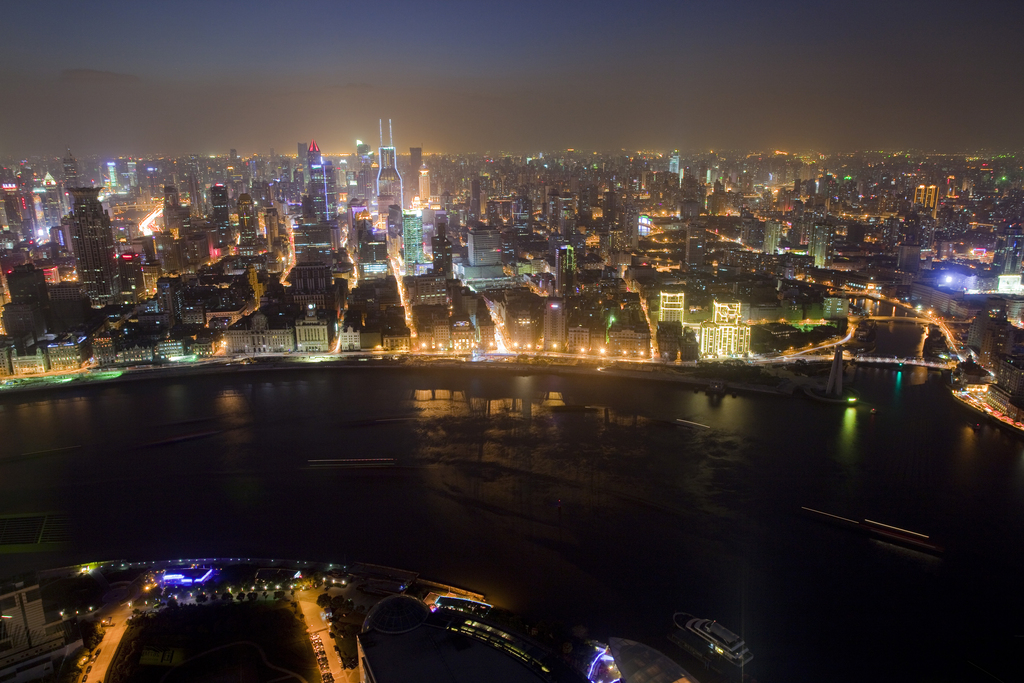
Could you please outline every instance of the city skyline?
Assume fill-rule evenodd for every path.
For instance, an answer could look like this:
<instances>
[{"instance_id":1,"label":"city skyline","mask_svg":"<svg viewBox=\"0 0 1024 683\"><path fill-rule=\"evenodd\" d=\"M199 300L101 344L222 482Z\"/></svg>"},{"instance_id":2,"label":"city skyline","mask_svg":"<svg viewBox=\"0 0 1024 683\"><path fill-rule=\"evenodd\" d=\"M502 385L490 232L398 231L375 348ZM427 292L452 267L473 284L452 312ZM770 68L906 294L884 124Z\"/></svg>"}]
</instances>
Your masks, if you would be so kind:
<instances>
[{"instance_id":1,"label":"city skyline","mask_svg":"<svg viewBox=\"0 0 1024 683\"><path fill-rule=\"evenodd\" d=\"M997 2L963 8L951 3L862 4L856 11L830 6L732 4L727 8L675 3L650 3L624 14L610 4L526 5L512 15L464 4L435 9L401 2L386 13L312 2L299 7L222 3L211 7L185 2L171 12L109 4L97 9L59 2L51 22L38 22L28 6L7 9L9 24L20 27L0 51L5 66L0 83L8 99L21 104L3 111L0 155L59 154L67 145L83 154L217 154L225 143L248 153L284 150L314 133L325 150L347 148L355 138L371 138L380 117L402 120L400 144L445 152L580 148L597 149L705 148L922 149L949 151L1020 146L1024 140L1013 114L1024 105L1024 95L1012 84L1023 63L1012 38L1022 10L1018 4Z\"/></svg>"}]
</instances>

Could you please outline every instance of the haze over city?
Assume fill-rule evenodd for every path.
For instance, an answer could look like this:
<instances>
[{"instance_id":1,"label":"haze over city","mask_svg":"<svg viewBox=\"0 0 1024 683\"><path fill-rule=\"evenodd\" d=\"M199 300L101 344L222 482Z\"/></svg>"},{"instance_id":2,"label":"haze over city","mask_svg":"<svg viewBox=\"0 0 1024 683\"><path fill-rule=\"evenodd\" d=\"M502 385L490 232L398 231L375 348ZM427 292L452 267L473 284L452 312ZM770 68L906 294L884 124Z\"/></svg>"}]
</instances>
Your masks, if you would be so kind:
<instances>
[{"instance_id":1,"label":"haze over city","mask_svg":"<svg viewBox=\"0 0 1024 683\"><path fill-rule=\"evenodd\" d=\"M823 151L912 148L945 152L1011 147L1024 141L1017 114L1024 106L1019 80L1024 61L1018 38L1024 12L1017 2L705 3L529 2L513 4L392 2L385 8L363 3L178 2L173 4L118 2L97 4L60 1L48 4L44 17L32 3L13 3L3 11L8 31L1 49L0 83L6 104L0 115L0 155L59 154L69 146L80 154L225 154L229 146L246 154L291 149L295 140L316 136L326 154L348 152L355 138L373 139L378 118L400 120L400 140L432 152L532 151L546 149L783 149Z\"/></svg>"}]
</instances>

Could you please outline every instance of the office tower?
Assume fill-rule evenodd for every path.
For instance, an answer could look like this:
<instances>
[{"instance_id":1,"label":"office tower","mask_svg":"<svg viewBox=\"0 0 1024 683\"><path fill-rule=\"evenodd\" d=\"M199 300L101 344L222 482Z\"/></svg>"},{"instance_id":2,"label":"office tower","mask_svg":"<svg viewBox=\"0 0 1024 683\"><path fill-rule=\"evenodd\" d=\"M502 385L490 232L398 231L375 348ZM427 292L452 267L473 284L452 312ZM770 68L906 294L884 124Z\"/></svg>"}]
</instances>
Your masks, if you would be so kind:
<instances>
[{"instance_id":1,"label":"office tower","mask_svg":"<svg viewBox=\"0 0 1024 683\"><path fill-rule=\"evenodd\" d=\"M624 209L623 227L622 228L628 249L634 250L638 248L640 210L638 206L631 203L627 203Z\"/></svg>"},{"instance_id":2,"label":"office tower","mask_svg":"<svg viewBox=\"0 0 1024 683\"><path fill-rule=\"evenodd\" d=\"M293 230L293 238L296 263L318 263L329 264L333 263L332 227L330 223L318 221L312 202L308 196L303 196L303 211L300 223Z\"/></svg>"},{"instance_id":3,"label":"office tower","mask_svg":"<svg viewBox=\"0 0 1024 683\"><path fill-rule=\"evenodd\" d=\"M679 177L680 171L680 155L678 149L672 152L669 158L669 173Z\"/></svg>"},{"instance_id":4,"label":"office tower","mask_svg":"<svg viewBox=\"0 0 1024 683\"><path fill-rule=\"evenodd\" d=\"M386 148L383 144L382 128L381 131L381 145L379 149L379 169L377 175L377 186L378 212L382 213L392 204L404 206L402 179L397 169L396 149L393 145L393 135L391 135L391 124L389 119L389 132L390 144Z\"/></svg>"},{"instance_id":5,"label":"office tower","mask_svg":"<svg viewBox=\"0 0 1024 683\"><path fill-rule=\"evenodd\" d=\"M312 200L315 213L318 221L323 222L334 218L336 197L332 199L332 195L336 193L333 164L324 161L318 146L314 139L310 144L307 154L307 167L309 175L308 194Z\"/></svg>"},{"instance_id":6,"label":"office tower","mask_svg":"<svg viewBox=\"0 0 1024 683\"><path fill-rule=\"evenodd\" d=\"M700 225L688 225L687 230L686 253L685 257L687 266L692 267L690 268L704 266L704 254L705 228Z\"/></svg>"},{"instance_id":7,"label":"office tower","mask_svg":"<svg viewBox=\"0 0 1024 683\"><path fill-rule=\"evenodd\" d=\"M297 151L296 164L302 163L302 162L308 149L306 143L302 142L297 142Z\"/></svg>"},{"instance_id":8,"label":"office tower","mask_svg":"<svg viewBox=\"0 0 1024 683\"><path fill-rule=\"evenodd\" d=\"M65 188L76 187L79 185L79 174L77 162L68 148L67 155L62 161L63 171L63 183Z\"/></svg>"},{"instance_id":9,"label":"office tower","mask_svg":"<svg viewBox=\"0 0 1024 683\"><path fill-rule=\"evenodd\" d=\"M226 227L230 225L230 214L228 198L228 190L226 186L222 184L215 184L210 187L209 191L211 207L211 219L217 228Z\"/></svg>"},{"instance_id":10,"label":"office tower","mask_svg":"<svg viewBox=\"0 0 1024 683\"><path fill-rule=\"evenodd\" d=\"M564 297L574 295L578 293L576 281L576 260L575 249L570 245L560 245L556 253L556 288L558 295Z\"/></svg>"},{"instance_id":11,"label":"office tower","mask_svg":"<svg viewBox=\"0 0 1024 683\"><path fill-rule=\"evenodd\" d=\"M468 237L468 257L470 266L484 266L501 265L501 240L499 231L491 228L481 227L476 227L469 230Z\"/></svg>"},{"instance_id":12,"label":"office tower","mask_svg":"<svg viewBox=\"0 0 1024 683\"><path fill-rule=\"evenodd\" d=\"M72 238L79 281L84 284L86 293L93 305L103 305L115 302L119 294L115 258L115 251L109 215L103 209L98 197L101 188L78 188L69 188L73 198L72 222Z\"/></svg>"},{"instance_id":13,"label":"office tower","mask_svg":"<svg viewBox=\"0 0 1024 683\"><path fill-rule=\"evenodd\" d=\"M927 185L921 184L915 189L914 198L914 204L922 206L929 211L930 215L934 218L937 212L938 189L936 185Z\"/></svg>"},{"instance_id":14,"label":"office tower","mask_svg":"<svg viewBox=\"0 0 1024 683\"><path fill-rule=\"evenodd\" d=\"M782 223L778 221L770 220L765 223L764 237L762 249L763 253L768 254L777 254L782 234Z\"/></svg>"},{"instance_id":15,"label":"office tower","mask_svg":"<svg viewBox=\"0 0 1024 683\"><path fill-rule=\"evenodd\" d=\"M422 166L422 147L410 147L410 155L411 169L414 174L420 170Z\"/></svg>"},{"instance_id":16,"label":"office tower","mask_svg":"<svg viewBox=\"0 0 1024 683\"><path fill-rule=\"evenodd\" d=\"M258 226L254 204L252 198L249 194L245 193L239 196L237 206L239 226L239 241L240 245L251 248L255 246L258 238Z\"/></svg>"},{"instance_id":17,"label":"office tower","mask_svg":"<svg viewBox=\"0 0 1024 683\"><path fill-rule=\"evenodd\" d=\"M65 621L60 614L45 608L39 584L28 584L22 579L0 586L0 608L3 616L0 620L0 643L4 644L0 655L0 670L3 680L15 683L56 678L72 650L71 646L76 640L81 646L81 635L73 620Z\"/></svg>"},{"instance_id":18,"label":"office tower","mask_svg":"<svg viewBox=\"0 0 1024 683\"><path fill-rule=\"evenodd\" d=\"M4 206L7 219L7 225L15 240L31 239L31 227L27 227L23 217L27 212L28 208L24 195L15 183L4 183L2 187L4 196Z\"/></svg>"},{"instance_id":19,"label":"office tower","mask_svg":"<svg viewBox=\"0 0 1024 683\"><path fill-rule=\"evenodd\" d=\"M658 320L662 322L684 322L685 313L684 292L677 292L661 291L659 298L659 315Z\"/></svg>"},{"instance_id":20,"label":"office tower","mask_svg":"<svg viewBox=\"0 0 1024 683\"><path fill-rule=\"evenodd\" d=\"M444 275L449 278L452 274L452 247L451 243L446 236L446 223L442 221L437 223L435 230L435 234L432 238L433 274Z\"/></svg>"},{"instance_id":21,"label":"office tower","mask_svg":"<svg viewBox=\"0 0 1024 683\"><path fill-rule=\"evenodd\" d=\"M268 244L272 246L277 240L279 236L280 226L280 218L279 213L276 207L267 207L264 211L264 226Z\"/></svg>"},{"instance_id":22,"label":"office tower","mask_svg":"<svg viewBox=\"0 0 1024 683\"><path fill-rule=\"evenodd\" d=\"M146 289L144 283L141 255L129 252L120 255L116 258L119 288L119 302L128 304L135 303L145 298Z\"/></svg>"},{"instance_id":23,"label":"office tower","mask_svg":"<svg viewBox=\"0 0 1024 683\"><path fill-rule=\"evenodd\" d=\"M827 223L820 222L813 225L810 238L808 245L808 253L813 259L814 266L818 268L830 268L832 263L833 249L835 232L833 226Z\"/></svg>"},{"instance_id":24,"label":"office tower","mask_svg":"<svg viewBox=\"0 0 1024 683\"><path fill-rule=\"evenodd\" d=\"M422 211L402 211L403 258L405 267L405 273L409 275L415 275L417 265L426 262L423 246L423 230Z\"/></svg>"},{"instance_id":25,"label":"office tower","mask_svg":"<svg viewBox=\"0 0 1024 683\"><path fill-rule=\"evenodd\" d=\"M117 192L119 188L117 166L116 162L111 161L106 164L107 168L108 186L111 193Z\"/></svg>"},{"instance_id":26,"label":"office tower","mask_svg":"<svg viewBox=\"0 0 1024 683\"><path fill-rule=\"evenodd\" d=\"M419 195L422 205L426 207L429 203L430 193L430 171L425 168L419 169Z\"/></svg>"},{"instance_id":27,"label":"office tower","mask_svg":"<svg viewBox=\"0 0 1024 683\"><path fill-rule=\"evenodd\" d=\"M476 219L480 219L481 215L481 188L479 176L477 177L472 179L471 183L470 200L470 207L469 211L471 216Z\"/></svg>"},{"instance_id":28,"label":"office tower","mask_svg":"<svg viewBox=\"0 0 1024 683\"><path fill-rule=\"evenodd\" d=\"M544 338L544 350L549 351L562 352L566 351L566 342L567 330L564 299L551 297L544 300L543 332Z\"/></svg>"}]
</instances>

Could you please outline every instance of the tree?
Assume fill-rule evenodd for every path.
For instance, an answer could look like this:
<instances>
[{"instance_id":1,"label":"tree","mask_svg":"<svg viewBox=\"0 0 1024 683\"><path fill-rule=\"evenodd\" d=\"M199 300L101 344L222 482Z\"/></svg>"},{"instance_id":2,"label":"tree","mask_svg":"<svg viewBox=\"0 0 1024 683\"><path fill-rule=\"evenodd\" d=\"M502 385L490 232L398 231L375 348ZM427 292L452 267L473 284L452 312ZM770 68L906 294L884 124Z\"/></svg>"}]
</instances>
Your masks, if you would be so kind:
<instances>
[{"instance_id":1,"label":"tree","mask_svg":"<svg viewBox=\"0 0 1024 683\"><path fill-rule=\"evenodd\" d=\"M204 593L199 593L195 598L197 603L203 603L207 602L208 598L206 594Z\"/></svg>"},{"instance_id":2,"label":"tree","mask_svg":"<svg viewBox=\"0 0 1024 683\"><path fill-rule=\"evenodd\" d=\"M245 599L246 595L244 591L241 591L235 596L237 601L241 602Z\"/></svg>"},{"instance_id":3,"label":"tree","mask_svg":"<svg viewBox=\"0 0 1024 683\"><path fill-rule=\"evenodd\" d=\"M326 593L322 593L316 597L316 604L323 609L325 609L333 604L333 601L330 596Z\"/></svg>"},{"instance_id":4,"label":"tree","mask_svg":"<svg viewBox=\"0 0 1024 683\"><path fill-rule=\"evenodd\" d=\"M275 600L281 600L285 599L285 595L284 591L275 591L274 596Z\"/></svg>"},{"instance_id":5,"label":"tree","mask_svg":"<svg viewBox=\"0 0 1024 683\"><path fill-rule=\"evenodd\" d=\"M225 592L221 595L221 599L224 601L231 601L233 597L230 592Z\"/></svg>"},{"instance_id":6,"label":"tree","mask_svg":"<svg viewBox=\"0 0 1024 683\"><path fill-rule=\"evenodd\" d=\"M268 591L266 590L265 589L262 593L262 596L265 600L268 596Z\"/></svg>"},{"instance_id":7,"label":"tree","mask_svg":"<svg viewBox=\"0 0 1024 683\"><path fill-rule=\"evenodd\" d=\"M252 591L247 594L248 601L254 601L257 599L258 595L255 591Z\"/></svg>"}]
</instances>

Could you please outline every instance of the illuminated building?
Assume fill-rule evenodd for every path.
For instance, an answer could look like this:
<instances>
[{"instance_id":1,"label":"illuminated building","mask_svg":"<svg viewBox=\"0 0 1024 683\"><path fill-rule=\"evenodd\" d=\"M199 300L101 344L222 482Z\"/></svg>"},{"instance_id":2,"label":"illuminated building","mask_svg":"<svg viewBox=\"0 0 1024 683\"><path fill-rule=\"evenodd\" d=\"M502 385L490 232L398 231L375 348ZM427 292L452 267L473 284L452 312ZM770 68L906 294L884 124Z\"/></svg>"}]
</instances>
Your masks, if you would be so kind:
<instances>
[{"instance_id":1,"label":"illuminated building","mask_svg":"<svg viewBox=\"0 0 1024 683\"><path fill-rule=\"evenodd\" d=\"M4 193L4 206L9 229L20 240L30 240L34 238L34 208L30 199L15 183L5 183L2 188Z\"/></svg>"},{"instance_id":2,"label":"illuminated building","mask_svg":"<svg viewBox=\"0 0 1024 683\"><path fill-rule=\"evenodd\" d=\"M315 140L310 143L307 153L307 167L309 175L308 193L313 202L313 207L319 222L325 222L334 218L336 214L337 191L334 173L333 163L324 159Z\"/></svg>"},{"instance_id":3,"label":"illuminated building","mask_svg":"<svg viewBox=\"0 0 1024 683\"><path fill-rule=\"evenodd\" d=\"M301 352L326 352L330 350L330 338L328 322L325 315L318 315L318 310L315 303L307 303L305 310L305 316L295 322L295 329L296 351Z\"/></svg>"},{"instance_id":4,"label":"illuminated building","mask_svg":"<svg viewBox=\"0 0 1024 683\"><path fill-rule=\"evenodd\" d=\"M578 293L578 288L576 282L576 271L577 267L575 249L570 245L561 245L556 252L556 289L559 296L570 296Z\"/></svg>"},{"instance_id":5,"label":"illuminated building","mask_svg":"<svg viewBox=\"0 0 1024 683\"><path fill-rule=\"evenodd\" d=\"M142 267L142 257L138 254L127 252L116 257L119 288L119 298L121 303L136 303L145 296L145 290Z\"/></svg>"},{"instance_id":6,"label":"illuminated building","mask_svg":"<svg viewBox=\"0 0 1024 683\"><path fill-rule=\"evenodd\" d=\"M227 345L227 352L234 354L278 353L295 351L295 329L291 321L283 320L281 316L274 316L273 320L260 310L252 314L244 317L229 328L224 334Z\"/></svg>"},{"instance_id":7,"label":"illuminated building","mask_svg":"<svg viewBox=\"0 0 1024 683\"><path fill-rule=\"evenodd\" d=\"M68 148L66 157L62 160L63 174L63 182L65 188L75 187L79 185L79 174L77 162Z\"/></svg>"},{"instance_id":8,"label":"illuminated building","mask_svg":"<svg viewBox=\"0 0 1024 683\"><path fill-rule=\"evenodd\" d=\"M544 350L549 351L563 352L567 350L565 302L560 298L547 298L544 303L543 333L544 339Z\"/></svg>"},{"instance_id":9,"label":"illuminated building","mask_svg":"<svg viewBox=\"0 0 1024 683\"><path fill-rule=\"evenodd\" d=\"M671 154L669 158L669 173L674 174L678 176L680 172L680 155L679 150L674 150Z\"/></svg>"},{"instance_id":10,"label":"illuminated building","mask_svg":"<svg viewBox=\"0 0 1024 683\"><path fill-rule=\"evenodd\" d=\"M406 274L416 274L417 265L427 263L423 248L423 231L422 210L402 211L403 258Z\"/></svg>"},{"instance_id":11,"label":"illuminated building","mask_svg":"<svg viewBox=\"0 0 1024 683\"><path fill-rule=\"evenodd\" d=\"M838 319L845 319L849 317L849 299L846 297L825 297L823 301L823 318L827 320Z\"/></svg>"},{"instance_id":12,"label":"illuminated building","mask_svg":"<svg viewBox=\"0 0 1024 683\"><path fill-rule=\"evenodd\" d=\"M712 321L701 322L701 347L700 352L702 357L736 356L748 354L750 349L750 326L741 322L741 303L723 303L714 301L714 316Z\"/></svg>"},{"instance_id":13,"label":"illuminated building","mask_svg":"<svg viewBox=\"0 0 1024 683\"><path fill-rule=\"evenodd\" d=\"M469 230L468 237L468 258L470 266L492 266L501 264L501 242L500 233L493 228L481 227L476 227Z\"/></svg>"},{"instance_id":14,"label":"illuminated building","mask_svg":"<svg viewBox=\"0 0 1024 683\"><path fill-rule=\"evenodd\" d=\"M190 567L167 568L158 579L160 584L173 586L195 586L203 584L214 576L215 570L208 567Z\"/></svg>"},{"instance_id":15,"label":"illuminated building","mask_svg":"<svg viewBox=\"0 0 1024 683\"><path fill-rule=\"evenodd\" d=\"M232 234L230 224L230 216L227 187L222 184L214 184L209 189L209 193L211 209L211 219L218 231L219 239L217 244L218 248L225 246L230 243Z\"/></svg>"},{"instance_id":16,"label":"illuminated building","mask_svg":"<svg viewBox=\"0 0 1024 683\"><path fill-rule=\"evenodd\" d=\"M277 208L273 207L267 207L264 211L264 227L267 239L269 245L273 245L278 240L280 229L280 217Z\"/></svg>"},{"instance_id":17,"label":"illuminated building","mask_svg":"<svg viewBox=\"0 0 1024 683\"><path fill-rule=\"evenodd\" d=\"M116 167L116 162L107 162L107 167L108 185L111 193L118 193L118 173Z\"/></svg>"},{"instance_id":18,"label":"illuminated building","mask_svg":"<svg viewBox=\"0 0 1024 683\"><path fill-rule=\"evenodd\" d=\"M378 212L384 212L386 208L394 204L403 206L404 196L403 192L402 179L397 169L396 149L393 145L393 136L391 132L391 123L389 119L389 131L390 145L386 147L383 144L382 128L381 132L381 145L378 150L379 162L379 169L377 175L377 190Z\"/></svg>"},{"instance_id":19,"label":"illuminated building","mask_svg":"<svg viewBox=\"0 0 1024 683\"><path fill-rule=\"evenodd\" d=\"M241 194L238 198L237 211L238 215L239 235L239 243L241 247L248 248L251 252L256 244L258 236L258 225L254 205L252 198L249 194Z\"/></svg>"},{"instance_id":20,"label":"illuminated building","mask_svg":"<svg viewBox=\"0 0 1024 683\"><path fill-rule=\"evenodd\" d=\"M936 216L937 210L938 189L936 185L927 185L922 184L915 188L914 199L914 204L922 206L930 211L933 218Z\"/></svg>"},{"instance_id":21,"label":"illuminated building","mask_svg":"<svg viewBox=\"0 0 1024 683\"><path fill-rule=\"evenodd\" d=\"M583 326L574 326L567 329L567 351L574 353L584 353L590 351L590 329Z\"/></svg>"},{"instance_id":22,"label":"illuminated building","mask_svg":"<svg viewBox=\"0 0 1024 683\"><path fill-rule=\"evenodd\" d=\"M624 234L627 249L634 250L638 248L640 209L635 205L630 203L625 206L623 216L623 225L622 229Z\"/></svg>"},{"instance_id":23,"label":"illuminated building","mask_svg":"<svg viewBox=\"0 0 1024 683\"><path fill-rule=\"evenodd\" d=\"M658 320L668 322L684 322L685 310L684 300L685 296L683 292L677 292L661 291L659 297L659 315Z\"/></svg>"},{"instance_id":24,"label":"illuminated building","mask_svg":"<svg viewBox=\"0 0 1024 683\"><path fill-rule=\"evenodd\" d=\"M832 263L834 241L835 231L833 226L823 222L820 222L813 225L808 246L808 253L813 259L814 266L818 268L829 268Z\"/></svg>"},{"instance_id":25,"label":"illuminated building","mask_svg":"<svg viewBox=\"0 0 1024 683\"><path fill-rule=\"evenodd\" d=\"M117 276L114 244L109 215L103 208L98 198L101 188L80 188L70 188L74 203L72 215L72 237L79 281L83 283L87 294L93 305L102 305L115 302L118 297Z\"/></svg>"},{"instance_id":26,"label":"illuminated building","mask_svg":"<svg viewBox=\"0 0 1024 683\"><path fill-rule=\"evenodd\" d=\"M430 171L426 168L419 169L419 197L423 206L428 206L430 197Z\"/></svg>"},{"instance_id":27,"label":"illuminated building","mask_svg":"<svg viewBox=\"0 0 1024 683\"><path fill-rule=\"evenodd\" d=\"M771 255L778 253L780 244L782 237L782 222L774 220L770 220L765 222L764 236L762 248L763 253Z\"/></svg>"}]
</instances>

